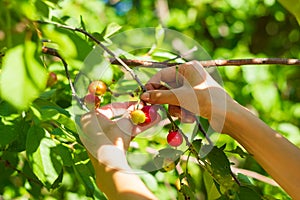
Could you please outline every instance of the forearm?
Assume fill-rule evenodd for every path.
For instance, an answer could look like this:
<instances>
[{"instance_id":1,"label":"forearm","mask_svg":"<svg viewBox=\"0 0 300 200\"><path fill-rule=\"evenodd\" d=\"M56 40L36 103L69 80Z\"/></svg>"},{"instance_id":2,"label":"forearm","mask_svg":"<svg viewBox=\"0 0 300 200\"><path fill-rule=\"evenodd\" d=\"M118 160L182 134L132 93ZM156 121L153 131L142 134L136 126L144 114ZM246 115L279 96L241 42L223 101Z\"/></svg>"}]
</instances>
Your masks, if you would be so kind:
<instances>
[{"instance_id":1,"label":"forearm","mask_svg":"<svg viewBox=\"0 0 300 200\"><path fill-rule=\"evenodd\" d=\"M300 195L299 191L300 185L300 173L299 169L300 165L300 149L298 148L281 135L276 132L255 116L243 107L235 103L228 105L230 108L230 113L227 114L226 118L225 129L228 134L239 142L257 161L282 187L293 199L300 199Z\"/></svg>"},{"instance_id":2,"label":"forearm","mask_svg":"<svg viewBox=\"0 0 300 200\"><path fill-rule=\"evenodd\" d=\"M131 169L127 163L125 155L120 155L120 154L115 157L116 153L115 151L110 153L106 151L109 155L114 155L112 159L116 159L121 162L117 162L118 168L114 167L115 163L111 165L109 163L110 161L105 160L106 164L96 159L91 155L89 155L95 170L96 176L96 181L97 185L101 191L105 193L109 200L116 200L120 199L129 200L133 199L142 200L151 200L156 198L148 189L145 185L137 175L133 173Z\"/></svg>"}]
</instances>

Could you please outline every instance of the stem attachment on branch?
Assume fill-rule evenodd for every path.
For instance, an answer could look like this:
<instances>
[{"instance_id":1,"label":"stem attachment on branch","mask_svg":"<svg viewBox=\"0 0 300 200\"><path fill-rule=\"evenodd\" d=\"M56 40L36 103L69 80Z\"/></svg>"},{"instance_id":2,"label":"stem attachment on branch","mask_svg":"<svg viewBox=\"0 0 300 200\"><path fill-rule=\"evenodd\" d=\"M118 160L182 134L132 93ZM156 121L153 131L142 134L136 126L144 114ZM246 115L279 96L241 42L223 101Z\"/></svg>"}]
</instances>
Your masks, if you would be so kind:
<instances>
[{"instance_id":1,"label":"stem attachment on branch","mask_svg":"<svg viewBox=\"0 0 300 200\"><path fill-rule=\"evenodd\" d=\"M78 96L77 94L69 73L68 66L67 62L63 59L57 51L56 49L43 46L42 49L42 53L54 56L59 58L62 62L64 66L65 71L67 79L68 79L69 83L72 93L72 95L77 101L85 111L89 112L89 110L86 106Z\"/></svg>"}]
</instances>

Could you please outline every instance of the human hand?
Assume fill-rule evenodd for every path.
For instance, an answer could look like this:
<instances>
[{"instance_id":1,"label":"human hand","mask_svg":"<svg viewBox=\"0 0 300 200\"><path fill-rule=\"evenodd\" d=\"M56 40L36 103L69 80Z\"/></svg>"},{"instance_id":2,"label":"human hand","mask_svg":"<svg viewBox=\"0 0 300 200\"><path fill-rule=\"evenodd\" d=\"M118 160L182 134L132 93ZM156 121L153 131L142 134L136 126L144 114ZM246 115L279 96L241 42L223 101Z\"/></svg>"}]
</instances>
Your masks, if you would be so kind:
<instances>
[{"instance_id":1,"label":"human hand","mask_svg":"<svg viewBox=\"0 0 300 200\"><path fill-rule=\"evenodd\" d=\"M182 112L179 107L183 108L190 112L208 119L215 130L219 132L222 128L220 127L220 120L224 122L228 103L233 102L233 100L225 91L205 70L200 63L196 61L192 61L181 65L163 69L153 76L146 85L148 91L141 95L141 99L152 104L169 104L171 109L169 109L170 113L173 115L183 118L183 114L187 115L185 111Z\"/></svg>"},{"instance_id":2,"label":"human hand","mask_svg":"<svg viewBox=\"0 0 300 200\"><path fill-rule=\"evenodd\" d=\"M140 133L151 127L160 121L160 117L158 113L156 117L153 121L146 125L141 126L133 124L129 116L130 111L132 111L137 103L133 102L118 103L116 102L102 107L92 112L90 112L82 116L81 121L83 131L80 135L80 139L90 154L95 158L102 163L109 165L114 168L121 168L125 165L126 161L124 159L125 152L128 148L131 140L133 138Z\"/></svg>"}]
</instances>

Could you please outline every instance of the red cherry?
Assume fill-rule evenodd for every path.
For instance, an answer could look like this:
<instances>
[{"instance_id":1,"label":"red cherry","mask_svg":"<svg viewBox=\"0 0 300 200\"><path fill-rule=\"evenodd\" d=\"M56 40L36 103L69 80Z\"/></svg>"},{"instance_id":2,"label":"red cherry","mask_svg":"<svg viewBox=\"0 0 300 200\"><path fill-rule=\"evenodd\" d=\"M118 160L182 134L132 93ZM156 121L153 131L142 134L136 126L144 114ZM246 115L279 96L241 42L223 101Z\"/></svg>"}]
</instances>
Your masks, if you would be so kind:
<instances>
[{"instance_id":1,"label":"red cherry","mask_svg":"<svg viewBox=\"0 0 300 200\"><path fill-rule=\"evenodd\" d=\"M88 87L89 93L94 94L98 96L100 96L104 94L106 92L107 88L106 84L102 81L94 81L90 83Z\"/></svg>"},{"instance_id":2,"label":"red cherry","mask_svg":"<svg viewBox=\"0 0 300 200\"><path fill-rule=\"evenodd\" d=\"M158 114L157 112L157 108L156 110L153 106L148 105L144 106L141 110L145 113L145 120L143 124L141 125L145 125L148 124L156 119Z\"/></svg>"},{"instance_id":3,"label":"red cherry","mask_svg":"<svg viewBox=\"0 0 300 200\"><path fill-rule=\"evenodd\" d=\"M177 147L181 145L183 141L183 137L181 133L177 130L170 130L167 136L167 141L170 146Z\"/></svg>"},{"instance_id":4,"label":"red cherry","mask_svg":"<svg viewBox=\"0 0 300 200\"><path fill-rule=\"evenodd\" d=\"M47 85L47 87L51 87L57 83L57 77L56 73L52 72L50 72L48 76Z\"/></svg>"},{"instance_id":5,"label":"red cherry","mask_svg":"<svg viewBox=\"0 0 300 200\"><path fill-rule=\"evenodd\" d=\"M99 108L101 101L99 97L93 94L88 94L84 97L84 101L87 107L91 110L93 110Z\"/></svg>"},{"instance_id":6,"label":"red cherry","mask_svg":"<svg viewBox=\"0 0 300 200\"><path fill-rule=\"evenodd\" d=\"M151 118L150 113L151 106L145 106L141 109L145 114L145 119L144 123L147 124L151 122Z\"/></svg>"}]
</instances>

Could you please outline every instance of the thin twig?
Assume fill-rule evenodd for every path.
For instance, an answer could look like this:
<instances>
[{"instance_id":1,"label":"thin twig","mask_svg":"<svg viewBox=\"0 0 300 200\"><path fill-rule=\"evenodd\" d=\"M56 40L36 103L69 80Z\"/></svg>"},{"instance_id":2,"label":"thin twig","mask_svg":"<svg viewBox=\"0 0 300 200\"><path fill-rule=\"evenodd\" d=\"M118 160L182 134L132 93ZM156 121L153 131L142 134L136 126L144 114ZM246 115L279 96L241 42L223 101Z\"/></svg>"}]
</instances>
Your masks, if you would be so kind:
<instances>
[{"instance_id":1,"label":"thin twig","mask_svg":"<svg viewBox=\"0 0 300 200\"><path fill-rule=\"evenodd\" d=\"M71 79L70 74L68 69L68 65L67 63L57 51L58 50L51 48L47 47L43 46L45 47L42 47L42 52L45 54L51 55L59 58L62 62L64 66L65 71L67 79L68 79L69 83L72 93L72 95L77 101L85 111L89 112L89 110L77 94L75 88Z\"/></svg>"},{"instance_id":2,"label":"thin twig","mask_svg":"<svg viewBox=\"0 0 300 200\"><path fill-rule=\"evenodd\" d=\"M145 86L143 85L141 81L131 68L121 59L118 57L109 49L104 45L95 37L94 36L83 29L60 24L53 22L49 22L38 20L37 22L41 24L49 24L54 25L58 28L66 29L69 30L82 33L83 34L92 40L97 44L111 56L113 57L113 61L114 60L118 63L131 75L133 79L135 79L139 86L142 88L143 92L147 91L146 90Z\"/></svg>"},{"instance_id":3,"label":"thin twig","mask_svg":"<svg viewBox=\"0 0 300 200\"><path fill-rule=\"evenodd\" d=\"M206 139L208 141L209 145L213 146L214 145L210 138L209 137L207 133L202 126L198 117L196 116L195 115L197 126L199 130L203 135Z\"/></svg>"},{"instance_id":4,"label":"thin twig","mask_svg":"<svg viewBox=\"0 0 300 200\"><path fill-rule=\"evenodd\" d=\"M13 166L8 160L5 160L0 157L0 162L4 162L5 167L9 168L15 171L19 174L26 178L27 180L35 183L39 185L39 186L43 186L43 184L38 180L34 178L33 178L26 174L22 171Z\"/></svg>"},{"instance_id":5,"label":"thin twig","mask_svg":"<svg viewBox=\"0 0 300 200\"><path fill-rule=\"evenodd\" d=\"M240 59L218 60L205 60L199 61L202 66L206 68L213 67L230 66L251 65L261 65L268 64L289 65L300 65L300 59L282 58L252 58L248 59ZM139 60L123 59L121 60L129 66L133 67L137 66L147 68L163 68L175 66L184 63L168 62L161 62L147 61ZM118 61L114 59L110 59L110 63L118 65L120 64Z\"/></svg>"}]
</instances>

